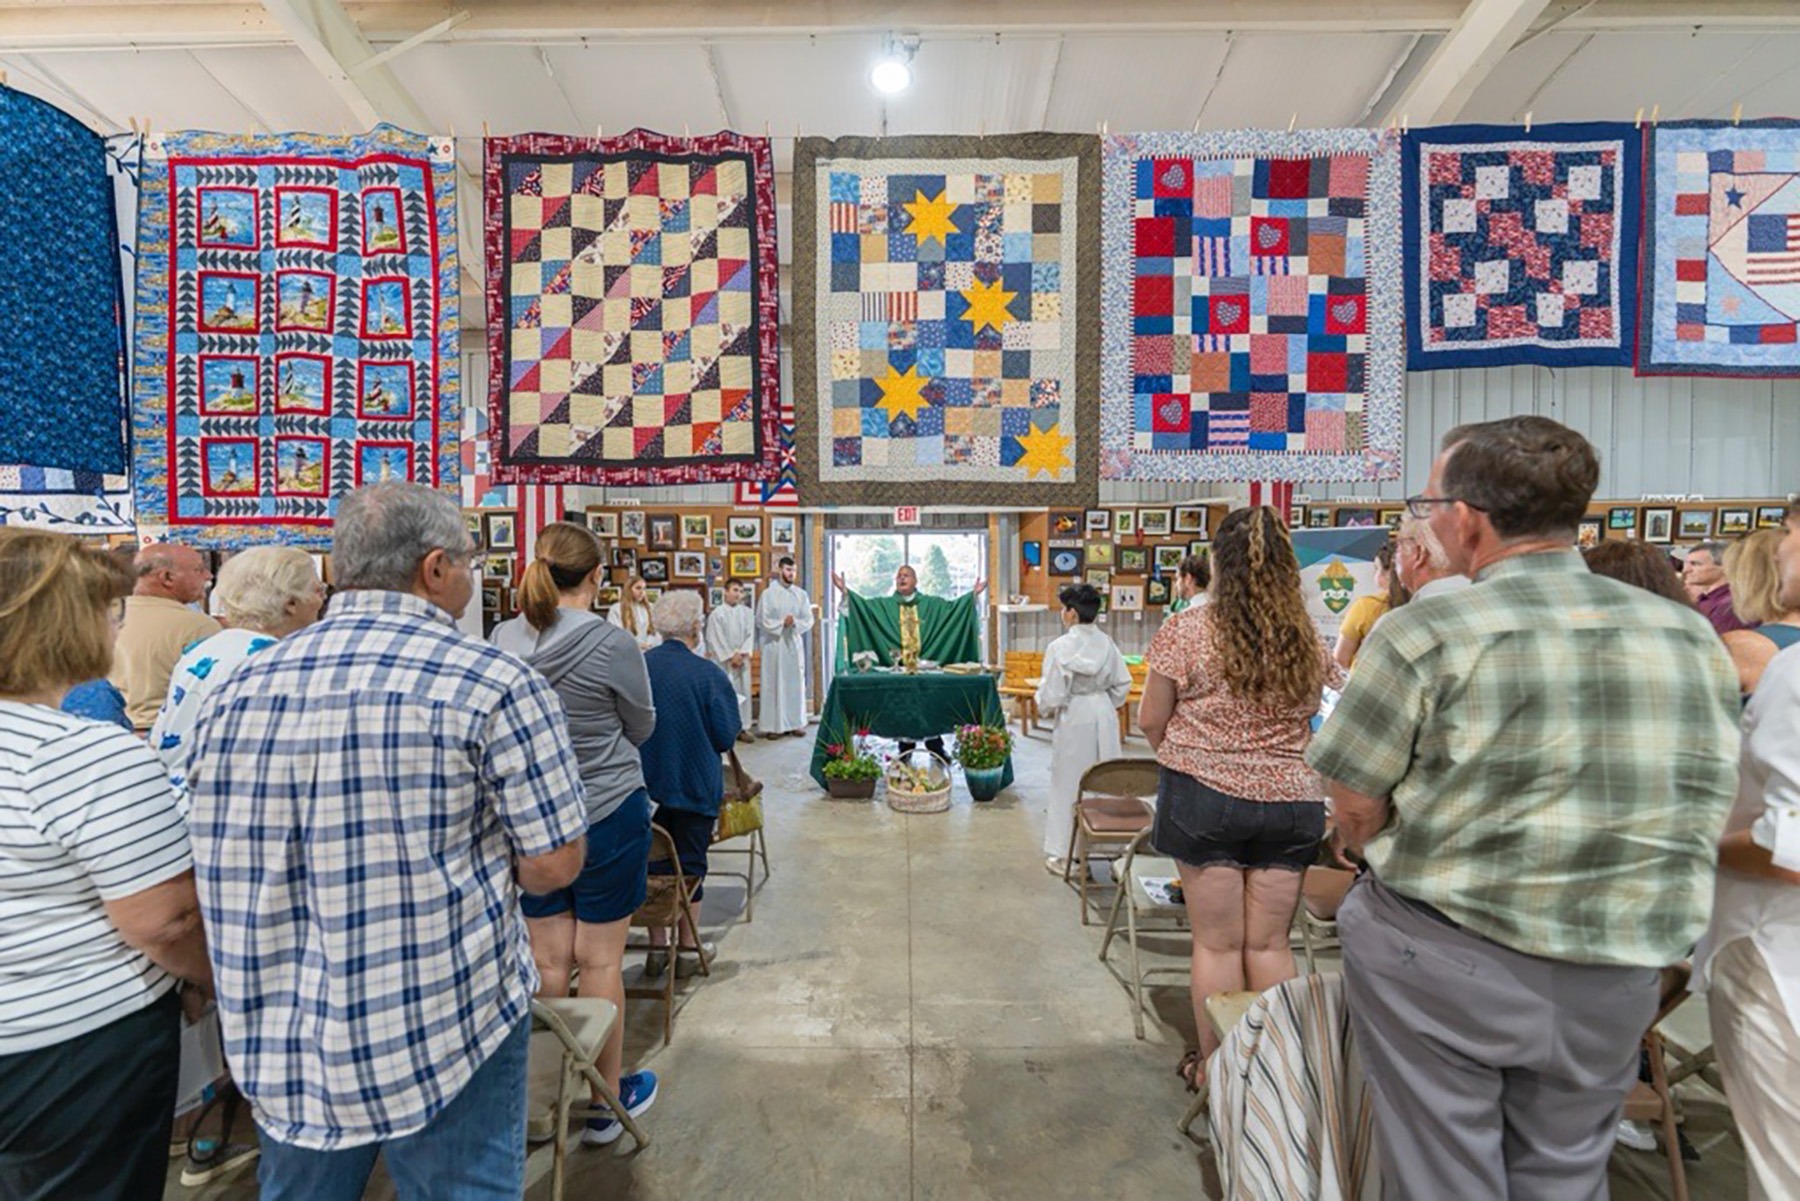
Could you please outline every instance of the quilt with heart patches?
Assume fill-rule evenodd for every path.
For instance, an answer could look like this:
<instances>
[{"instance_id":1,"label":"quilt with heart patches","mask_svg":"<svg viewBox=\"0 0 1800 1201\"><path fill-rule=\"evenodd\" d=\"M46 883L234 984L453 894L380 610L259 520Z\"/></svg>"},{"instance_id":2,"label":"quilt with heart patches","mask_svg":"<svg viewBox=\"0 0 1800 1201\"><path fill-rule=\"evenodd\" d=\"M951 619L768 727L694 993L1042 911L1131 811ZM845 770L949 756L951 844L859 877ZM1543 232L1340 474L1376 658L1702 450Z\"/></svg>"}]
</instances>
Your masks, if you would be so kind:
<instances>
[{"instance_id":1,"label":"quilt with heart patches","mask_svg":"<svg viewBox=\"0 0 1800 1201\"><path fill-rule=\"evenodd\" d=\"M1102 477L1119 479L1194 480L1374 480L1399 475L1404 358L1402 322L1399 145L1395 134L1361 129L1294 132L1245 131L1222 134L1127 134L1106 138L1103 165L1103 242Z\"/></svg>"}]
</instances>

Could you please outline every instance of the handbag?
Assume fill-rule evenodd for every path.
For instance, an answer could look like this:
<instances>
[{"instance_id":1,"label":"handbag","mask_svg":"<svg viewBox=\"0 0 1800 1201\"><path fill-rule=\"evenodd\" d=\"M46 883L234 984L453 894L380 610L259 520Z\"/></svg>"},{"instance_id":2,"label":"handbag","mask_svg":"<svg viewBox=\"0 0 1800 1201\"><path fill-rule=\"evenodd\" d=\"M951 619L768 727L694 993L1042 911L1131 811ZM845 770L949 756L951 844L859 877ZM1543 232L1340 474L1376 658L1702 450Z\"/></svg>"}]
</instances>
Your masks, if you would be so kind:
<instances>
[{"instance_id":1,"label":"handbag","mask_svg":"<svg viewBox=\"0 0 1800 1201\"><path fill-rule=\"evenodd\" d=\"M763 784L745 772L734 749L726 752L732 774L727 780L713 841L721 841L749 834L764 827L764 816L761 798Z\"/></svg>"}]
</instances>

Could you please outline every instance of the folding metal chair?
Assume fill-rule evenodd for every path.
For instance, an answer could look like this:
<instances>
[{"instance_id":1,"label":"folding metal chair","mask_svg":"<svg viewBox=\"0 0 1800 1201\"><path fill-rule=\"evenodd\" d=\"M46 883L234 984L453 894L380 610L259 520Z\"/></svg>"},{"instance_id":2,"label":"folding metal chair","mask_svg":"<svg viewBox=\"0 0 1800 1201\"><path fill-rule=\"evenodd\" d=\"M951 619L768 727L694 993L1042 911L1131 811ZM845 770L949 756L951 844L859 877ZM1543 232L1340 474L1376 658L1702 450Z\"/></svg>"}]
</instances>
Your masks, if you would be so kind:
<instances>
[{"instance_id":1,"label":"folding metal chair","mask_svg":"<svg viewBox=\"0 0 1800 1201\"><path fill-rule=\"evenodd\" d=\"M709 875L743 879L746 887L744 921L753 921L756 865L760 857L765 884L770 872L764 827L759 826L747 833L721 838L716 827L709 849ZM762 781L752 778L743 769L733 748L727 751L725 757L730 770L726 777L724 799L726 803L751 800L762 795L764 790ZM743 872L722 871L711 863L718 855L745 854L747 866ZM724 844L746 838L744 845L734 846ZM764 817L766 822L767 809L765 804Z\"/></svg>"},{"instance_id":2,"label":"folding metal chair","mask_svg":"<svg viewBox=\"0 0 1800 1201\"><path fill-rule=\"evenodd\" d=\"M1137 1039L1145 1038L1143 989L1149 976L1171 974L1189 977L1189 966L1142 968L1139 950L1139 934L1145 932L1177 933L1189 931L1185 907L1157 901L1147 890L1145 881L1154 878L1179 878L1174 859L1139 855L1140 849L1146 845L1150 831L1145 829L1132 839L1120 864L1120 884L1115 893L1099 955L1102 962L1106 962L1110 944L1117 933L1120 910L1125 911L1127 940L1130 951L1130 986L1132 991L1134 1031ZM1142 925L1145 920L1162 924Z\"/></svg>"},{"instance_id":3,"label":"folding metal chair","mask_svg":"<svg viewBox=\"0 0 1800 1201\"><path fill-rule=\"evenodd\" d=\"M652 823L652 840L647 862L652 866L665 861L671 864L672 873L649 875L646 900L631 917L631 927L666 931L668 938L667 949L671 960L659 986L626 986L626 998L661 1000L664 1006L664 1046L672 1040L675 979L681 929L685 925L700 943L691 900L701 881L684 876L671 836L663 828ZM700 975L710 976L710 967L705 956L700 957ZM628 949L658 950L644 943Z\"/></svg>"},{"instance_id":4,"label":"folding metal chair","mask_svg":"<svg viewBox=\"0 0 1800 1201\"><path fill-rule=\"evenodd\" d=\"M1081 777L1063 878L1075 884L1080 893L1081 923L1089 926L1091 886L1090 851L1096 844L1109 845L1119 852L1151 825L1154 812L1148 798L1156 797L1159 767L1154 759L1124 757L1104 760L1088 768Z\"/></svg>"},{"instance_id":5,"label":"folding metal chair","mask_svg":"<svg viewBox=\"0 0 1800 1201\"><path fill-rule=\"evenodd\" d=\"M554 1097L545 1097L551 1108L551 1137L554 1147L552 1201L562 1201L570 1114L575 1100L577 1083L584 1082L598 1093L634 1140L639 1151L649 1146L649 1138L607 1085L596 1064L619 1015L611 1002L601 998L570 997L532 1000L533 1029L530 1044L530 1078L534 1085L546 1080L555 1080ZM534 1086L531 1102L534 1119L542 1114L543 1105Z\"/></svg>"}]
</instances>

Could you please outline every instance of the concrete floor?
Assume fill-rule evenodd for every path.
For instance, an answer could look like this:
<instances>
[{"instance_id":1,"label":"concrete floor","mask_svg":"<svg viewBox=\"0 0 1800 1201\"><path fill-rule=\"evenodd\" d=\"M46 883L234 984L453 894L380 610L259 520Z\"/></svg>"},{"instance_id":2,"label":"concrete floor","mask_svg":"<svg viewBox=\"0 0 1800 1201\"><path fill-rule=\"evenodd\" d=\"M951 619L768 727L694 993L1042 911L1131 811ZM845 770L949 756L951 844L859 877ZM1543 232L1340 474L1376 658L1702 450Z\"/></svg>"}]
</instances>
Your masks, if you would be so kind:
<instances>
[{"instance_id":1,"label":"concrete floor","mask_svg":"<svg viewBox=\"0 0 1800 1201\"><path fill-rule=\"evenodd\" d=\"M608 1150L572 1149L568 1196L664 1201L682 1198L962 1199L1217 1196L1210 1152L1174 1131L1186 1100L1172 1069L1194 1033L1185 985L1154 989L1147 1040L1133 1039L1128 993L1096 958L1101 931L1079 926L1075 895L1044 872L1039 849L1049 765L1048 737L1039 733L1016 754L1017 783L994 802L974 806L960 787L947 814L902 817L878 803L832 801L804 776L811 740L784 740L746 748L745 767L765 782L773 876L758 893L754 922L741 921L742 883L711 881L703 921L721 949L712 978L685 986L670 1047L660 1046L660 1015L654 1002L631 1003L626 1062L658 1071L663 1092L644 1120L654 1144L640 1155L627 1137ZM1697 1081L1681 1086L1689 1136L1703 1152L1688 1174L1695 1198L1743 1197L1743 1160L1721 1096ZM1612 1196L1632 1201L1671 1195L1661 1155L1619 1150L1611 1163ZM236 1199L256 1196L251 1178L187 1190L178 1185L176 1164L168 1195ZM1677 1042L1705 1043L1703 1006L1691 1002L1672 1022ZM534 1150L528 1164L528 1196L550 1197L548 1145ZM1186 942L1165 940L1169 965L1185 964ZM379 1169L369 1197L394 1196Z\"/></svg>"}]
</instances>

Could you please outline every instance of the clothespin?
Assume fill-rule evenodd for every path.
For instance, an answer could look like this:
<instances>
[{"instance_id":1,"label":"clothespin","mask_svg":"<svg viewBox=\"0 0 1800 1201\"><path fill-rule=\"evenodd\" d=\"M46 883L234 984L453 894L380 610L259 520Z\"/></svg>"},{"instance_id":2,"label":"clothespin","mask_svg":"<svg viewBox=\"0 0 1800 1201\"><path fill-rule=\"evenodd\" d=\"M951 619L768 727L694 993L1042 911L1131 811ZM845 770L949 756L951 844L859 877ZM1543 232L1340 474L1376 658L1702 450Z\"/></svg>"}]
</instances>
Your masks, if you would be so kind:
<instances>
[{"instance_id":1,"label":"clothespin","mask_svg":"<svg viewBox=\"0 0 1800 1201\"><path fill-rule=\"evenodd\" d=\"M490 134L489 124L485 119L482 124L483 137L484 141L489 139L491 135Z\"/></svg>"},{"instance_id":2,"label":"clothespin","mask_svg":"<svg viewBox=\"0 0 1800 1201\"><path fill-rule=\"evenodd\" d=\"M1742 115L1743 105L1741 100L1734 105L1732 117L1732 123L1735 127L1740 124Z\"/></svg>"},{"instance_id":3,"label":"clothespin","mask_svg":"<svg viewBox=\"0 0 1800 1201\"><path fill-rule=\"evenodd\" d=\"M452 122L448 124L448 134L449 138L454 145L456 137L454 123Z\"/></svg>"},{"instance_id":4,"label":"clothespin","mask_svg":"<svg viewBox=\"0 0 1800 1201\"><path fill-rule=\"evenodd\" d=\"M1294 132L1297 122L1297 111L1291 114L1287 129L1290 134Z\"/></svg>"},{"instance_id":5,"label":"clothespin","mask_svg":"<svg viewBox=\"0 0 1800 1201\"><path fill-rule=\"evenodd\" d=\"M1660 110L1660 102L1653 103L1650 120L1653 127L1657 124Z\"/></svg>"},{"instance_id":6,"label":"clothespin","mask_svg":"<svg viewBox=\"0 0 1800 1201\"><path fill-rule=\"evenodd\" d=\"M1102 136L1107 136L1109 133L1109 122L1103 120L1102 125Z\"/></svg>"},{"instance_id":7,"label":"clothespin","mask_svg":"<svg viewBox=\"0 0 1800 1201\"><path fill-rule=\"evenodd\" d=\"M0 87L4 87L8 86L9 73L4 69L0 69Z\"/></svg>"},{"instance_id":8,"label":"clothespin","mask_svg":"<svg viewBox=\"0 0 1800 1201\"><path fill-rule=\"evenodd\" d=\"M1635 127L1641 129L1643 123L1644 111L1643 106L1639 106L1636 111L1634 122Z\"/></svg>"},{"instance_id":9,"label":"clothespin","mask_svg":"<svg viewBox=\"0 0 1800 1201\"><path fill-rule=\"evenodd\" d=\"M1410 124L1410 113L1403 113L1401 119L1401 132L1404 134L1409 132Z\"/></svg>"},{"instance_id":10,"label":"clothespin","mask_svg":"<svg viewBox=\"0 0 1800 1201\"><path fill-rule=\"evenodd\" d=\"M1197 116L1192 128L1192 132L1196 134L1200 132L1202 116Z\"/></svg>"},{"instance_id":11,"label":"clothespin","mask_svg":"<svg viewBox=\"0 0 1800 1201\"><path fill-rule=\"evenodd\" d=\"M1529 135L1532 131L1533 119L1533 112L1528 109L1524 116L1524 132Z\"/></svg>"},{"instance_id":12,"label":"clothespin","mask_svg":"<svg viewBox=\"0 0 1800 1201\"><path fill-rule=\"evenodd\" d=\"M770 123L765 117L764 124L764 134L765 140L771 140Z\"/></svg>"},{"instance_id":13,"label":"clothespin","mask_svg":"<svg viewBox=\"0 0 1800 1201\"><path fill-rule=\"evenodd\" d=\"M690 128L688 123L684 121L683 130L683 134L684 140L691 138Z\"/></svg>"}]
</instances>

